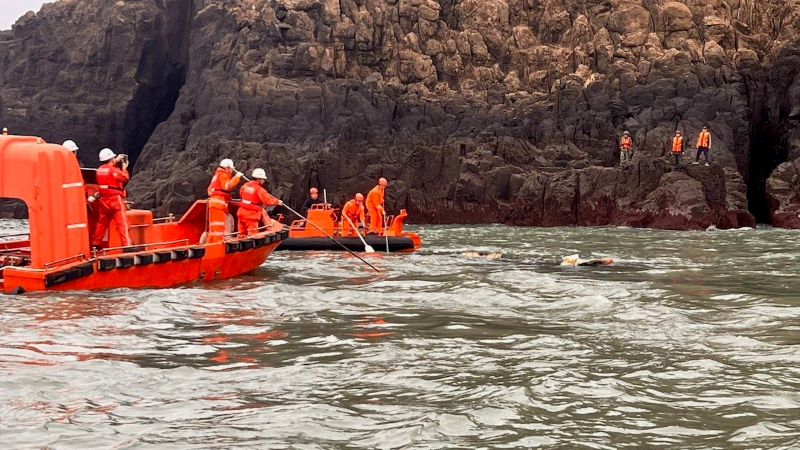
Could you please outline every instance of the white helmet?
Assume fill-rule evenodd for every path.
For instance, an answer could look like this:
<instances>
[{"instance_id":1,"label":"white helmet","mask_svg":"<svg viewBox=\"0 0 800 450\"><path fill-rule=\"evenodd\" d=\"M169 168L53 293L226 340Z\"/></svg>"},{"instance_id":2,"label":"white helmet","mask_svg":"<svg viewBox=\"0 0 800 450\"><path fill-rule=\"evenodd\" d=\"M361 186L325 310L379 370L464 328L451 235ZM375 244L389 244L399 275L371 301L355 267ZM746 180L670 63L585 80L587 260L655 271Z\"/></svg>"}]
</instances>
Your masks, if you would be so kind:
<instances>
[{"instance_id":1,"label":"white helmet","mask_svg":"<svg viewBox=\"0 0 800 450\"><path fill-rule=\"evenodd\" d=\"M115 157L116 157L116 155L112 150L108 148L105 148L100 151L99 155L99 159L101 162L105 162L110 160Z\"/></svg>"},{"instance_id":2,"label":"white helmet","mask_svg":"<svg viewBox=\"0 0 800 450\"><path fill-rule=\"evenodd\" d=\"M258 179L266 180L267 178L266 174L264 170L260 168L256 168L252 173L253 178Z\"/></svg>"},{"instance_id":3,"label":"white helmet","mask_svg":"<svg viewBox=\"0 0 800 450\"><path fill-rule=\"evenodd\" d=\"M72 152L76 152L79 148L74 141L70 140L66 140L62 145L70 151Z\"/></svg>"},{"instance_id":4,"label":"white helmet","mask_svg":"<svg viewBox=\"0 0 800 450\"><path fill-rule=\"evenodd\" d=\"M227 158L225 159L224 159L220 162L219 167L226 168L235 169L234 164L232 160Z\"/></svg>"}]
</instances>

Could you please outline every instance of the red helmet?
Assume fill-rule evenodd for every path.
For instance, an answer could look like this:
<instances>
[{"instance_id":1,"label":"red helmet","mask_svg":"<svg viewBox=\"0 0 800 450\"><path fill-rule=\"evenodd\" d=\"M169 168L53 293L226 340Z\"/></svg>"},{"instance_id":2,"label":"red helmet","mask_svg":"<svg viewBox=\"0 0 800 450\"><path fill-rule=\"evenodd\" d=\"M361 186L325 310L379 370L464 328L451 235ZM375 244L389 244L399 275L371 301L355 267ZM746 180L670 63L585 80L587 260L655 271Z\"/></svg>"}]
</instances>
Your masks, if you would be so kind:
<instances>
[{"instance_id":1,"label":"red helmet","mask_svg":"<svg viewBox=\"0 0 800 450\"><path fill-rule=\"evenodd\" d=\"M361 193L357 193L355 196L356 201L361 202L365 201L364 200L364 197Z\"/></svg>"},{"instance_id":2,"label":"red helmet","mask_svg":"<svg viewBox=\"0 0 800 450\"><path fill-rule=\"evenodd\" d=\"M386 186L388 185L388 181L384 178L380 178L378 184L381 186Z\"/></svg>"},{"instance_id":3,"label":"red helmet","mask_svg":"<svg viewBox=\"0 0 800 450\"><path fill-rule=\"evenodd\" d=\"M310 194L316 194L318 193L318 189L314 187L313 187L311 188L310 189Z\"/></svg>"}]
</instances>

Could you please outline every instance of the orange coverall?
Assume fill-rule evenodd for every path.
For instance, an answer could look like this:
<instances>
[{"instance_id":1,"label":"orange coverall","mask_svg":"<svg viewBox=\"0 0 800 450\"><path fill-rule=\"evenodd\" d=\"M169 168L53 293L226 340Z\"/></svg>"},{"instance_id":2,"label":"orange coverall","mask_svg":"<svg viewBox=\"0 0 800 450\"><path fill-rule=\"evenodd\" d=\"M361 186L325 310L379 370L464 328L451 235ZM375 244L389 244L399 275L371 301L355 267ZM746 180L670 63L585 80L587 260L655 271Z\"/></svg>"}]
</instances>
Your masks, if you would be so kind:
<instances>
[{"instance_id":1,"label":"orange coverall","mask_svg":"<svg viewBox=\"0 0 800 450\"><path fill-rule=\"evenodd\" d=\"M117 167L115 163L111 161L99 167L96 175L100 193L99 204L99 218L92 239L92 246L99 246L104 238L112 220L116 224L123 246L130 246L131 242L129 237L126 216L126 207L124 201L126 194L124 186L130 179L129 173Z\"/></svg>"},{"instance_id":2,"label":"orange coverall","mask_svg":"<svg viewBox=\"0 0 800 450\"><path fill-rule=\"evenodd\" d=\"M253 234L258 232L259 223L265 215L262 206L278 206L279 200L269 194L258 181L254 180L244 184L240 190L242 200L237 213L238 221L239 236L242 237ZM269 220L267 216L265 222Z\"/></svg>"},{"instance_id":3,"label":"orange coverall","mask_svg":"<svg viewBox=\"0 0 800 450\"><path fill-rule=\"evenodd\" d=\"M342 209L342 214L350 219L357 228L359 223L365 223L365 213L363 204L359 202L355 199L351 199L346 203ZM349 235L355 235L355 231L344 216L342 222L342 234L346 236Z\"/></svg>"},{"instance_id":4,"label":"orange coverall","mask_svg":"<svg viewBox=\"0 0 800 450\"><path fill-rule=\"evenodd\" d=\"M370 232L382 232L383 228L383 217L384 209L383 205L384 201L384 192L385 188L379 185L375 187L367 194L366 205L370 215Z\"/></svg>"},{"instance_id":5,"label":"orange coverall","mask_svg":"<svg viewBox=\"0 0 800 450\"><path fill-rule=\"evenodd\" d=\"M231 197L231 191L240 182L240 176L238 175L231 177L229 169L218 167L207 190L209 196L208 205L208 232L207 243L221 242L224 238L225 230L226 217L228 213L228 201Z\"/></svg>"}]
</instances>

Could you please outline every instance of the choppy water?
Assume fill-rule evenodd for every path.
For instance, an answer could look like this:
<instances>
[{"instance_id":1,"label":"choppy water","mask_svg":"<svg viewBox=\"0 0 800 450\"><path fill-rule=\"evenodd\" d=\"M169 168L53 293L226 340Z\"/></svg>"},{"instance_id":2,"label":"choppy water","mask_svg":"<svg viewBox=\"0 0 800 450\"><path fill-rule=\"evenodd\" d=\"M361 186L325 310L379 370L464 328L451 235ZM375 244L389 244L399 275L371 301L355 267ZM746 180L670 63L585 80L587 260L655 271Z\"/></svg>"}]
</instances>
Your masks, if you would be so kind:
<instances>
[{"instance_id":1,"label":"choppy water","mask_svg":"<svg viewBox=\"0 0 800 450\"><path fill-rule=\"evenodd\" d=\"M287 448L310 449L361 448L797 448L800 434L800 233L776 230L679 232L627 229L468 227L418 227L426 248L417 254L369 257L384 272L373 275L354 258L335 253L273 255L260 270L239 279L167 290L0 297L0 448ZM578 252L585 257L613 256L617 262L613 267L577 268L556 266L561 256ZM459 252L473 249L504 252L498 261L460 257Z\"/></svg>"}]
</instances>

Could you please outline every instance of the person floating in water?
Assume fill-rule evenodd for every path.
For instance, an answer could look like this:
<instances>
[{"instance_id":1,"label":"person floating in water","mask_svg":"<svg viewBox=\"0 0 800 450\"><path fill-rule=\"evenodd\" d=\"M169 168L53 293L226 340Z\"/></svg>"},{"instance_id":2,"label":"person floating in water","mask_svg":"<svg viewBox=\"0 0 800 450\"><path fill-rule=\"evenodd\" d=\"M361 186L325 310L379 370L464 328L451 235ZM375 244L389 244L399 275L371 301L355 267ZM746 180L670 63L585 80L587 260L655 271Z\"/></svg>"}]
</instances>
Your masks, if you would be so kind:
<instances>
[{"instance_id":1,"label":"person floating in water","mask_svg":"<svg viewBox=\"0 0 800 450\"><path fill-rule=\"evenodd\" d=\"M495 259L499 259L503 256L501 252L488 252L470 251L462 252L460 256L476 258Z\"/></svg>"},{"instance_id":2,"label":"person floating in water","mask_svg":"<svg viewBox=\"0 0 800 450\"><path fill-rule=\"evenodd\" d=\"M609 265L613 263L613 259L608 257L599 259L591 259L585 260L580 258L578 254L573 254L562 258L561 265L578 266L588 266L605 265Z\"/></svg>"}]
</instances>

